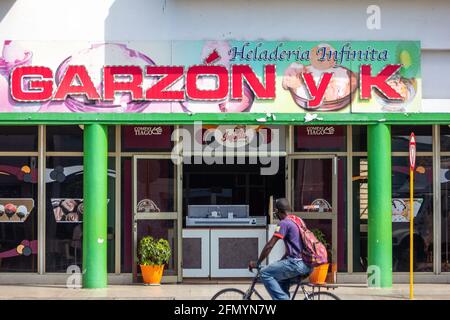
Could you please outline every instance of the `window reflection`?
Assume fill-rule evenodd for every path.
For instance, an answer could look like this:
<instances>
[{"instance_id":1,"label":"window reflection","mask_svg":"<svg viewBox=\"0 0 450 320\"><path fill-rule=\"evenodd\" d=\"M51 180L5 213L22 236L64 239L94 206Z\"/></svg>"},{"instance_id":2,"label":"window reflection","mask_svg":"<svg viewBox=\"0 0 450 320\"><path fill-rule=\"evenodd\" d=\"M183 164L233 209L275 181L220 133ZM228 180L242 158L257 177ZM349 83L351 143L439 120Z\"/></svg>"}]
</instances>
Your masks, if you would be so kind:
<instances>
[{"instance_id":1,"label":"window reflection","mask_svg":"<svg viewBox=\"0 0 450 320\"><path fill-rule=\"evenodd\" d=\"M442 272L450 272L450 157L442 157L441 160L440 185L441 185L441 230L442 234L441 236L442 264Z\"/></svg>"},{"instance_id":2,"label":"window reflection","mask_svg":"<svg viewBox=\"0 0 450 320\"><path fill-rule=\"evenodd\" d=\"M412 131L414 132L416 139L416 147L418 152L432 152L432 126L395 126L391 126L392 146L392 152L408 152L409 148L409 139Z\"/></svg>"},{"instance_id":3,"label":"window reflection","mask_svg":"<svg viewBox=\"0 0 450 320\"><path fill-rule=\"evenodd\" d=\"M416 169L414 179L414 210L415 214L414 227L415 232L414 243L414 265L415 271L428 272L433 270L433 178L432 157L416 157ZM393 272L409 272L409 186L410 182L409 173L409 157L392 157L392 216ZM368 170L367 158L353 157L353 207L355 228L354 229L354 240L353 251L354 271L366 271L367 267L368 223L368 203L367 174Z\"/></svg>"},{"instance_id":4,"label":"window reflection","mask_svg":"<svg viewBox=\"0 0 450 320\"><path fill-rule=\"evenodd\" d=\"M47 151L56 152L83 152L83 133L84 127L81 125L74 125L72 126L46 126L46 137ZM115 126L108 126L108 152L115 152Z\"/></svg>"},{"instance_id":5,"label":"window reflection","mask_svg":"<svg viewBox=\"0 0 450 320\"><path fill-rule=\"evenodd\" d=\"M174 169L174 163L169 159L141 159L137 161L137 202L136 206L137 212L171 212L175 210Z\"/></svg>"},{"instance_id":6,"label":"window reflection","mask_svg":"<svg viewBox=\"0 0 450 320\"><path fill-rule=\"evenodd\" d=\"M78 265L81 269L82 261L83 218L84 211L83 198L83 157L47 157L46 178L46 272L66 272L67 268L72 265ZM114 194L115 196L114 183L115 173L113 169L109 169L108 176L108 235L108 272L114 272ZM110 160L109 167L115 168L111 166L114 162Z\"/></svg>"},{"instance_id":7,"label":"window reflection","mask_svg":"<svg viewBox=\"0 0 450 320\"><path fill-rule=\"evenodd\" d=\"M416 271L433 271L433 178L432 157L417 157L416 162L416 168L414 178L414 197L415 203L414 212L415 216L414 221L414 265ZM392 228L393 238L393 271L401 272L409 271L409 214L404 212L409 212L409 187L410 183L409 172L409 157L392 157L392 189L393 211L393 224Z\"/></svg>"},{"instance_id":8,"label":"window reflection","mask_svg":"<svg viewBox=\"0 0 450 320\"><path fill-rule=\"evenodd\" d=\"M37 151L38 147L38 126L0 126L0 151L10 151L8 152L17 151L21 152L26 151Z\"/></svg>"},{"instance_id":9,"label":"window reflection","mask_svg":"<svg viewBox=\"0 0 450 320\"><path fill-rule=\"evenodd\" d=\"M332 169L333 163L333 159L299 159L294 161L294 210L297 211L320 212L332 212L332 182L333 174Z\"/></svg>"}]
</instances>

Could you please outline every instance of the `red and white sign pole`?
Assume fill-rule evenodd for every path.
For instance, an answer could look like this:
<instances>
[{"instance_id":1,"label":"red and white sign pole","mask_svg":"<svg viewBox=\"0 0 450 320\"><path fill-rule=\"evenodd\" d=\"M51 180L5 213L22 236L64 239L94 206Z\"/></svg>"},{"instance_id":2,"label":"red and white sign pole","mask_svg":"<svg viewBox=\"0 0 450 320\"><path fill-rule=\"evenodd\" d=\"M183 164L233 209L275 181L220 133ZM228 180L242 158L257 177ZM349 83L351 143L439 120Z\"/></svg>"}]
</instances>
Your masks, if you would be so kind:
<instances>
[{"instance_id":1,"label":"red and white sign pole","mask_svg":"<svg viewBox=\"0 0 450 320\"><path fill-rule=\"evenodd\" d=\"M413 269L414 235L414 174L416 158L416 141L414 133L411 133L410 137L409 146L409 153L410 175L410 215L409 213L410 219L410 300L414 299L413 273Z\"/></svg>"}]
</instances>

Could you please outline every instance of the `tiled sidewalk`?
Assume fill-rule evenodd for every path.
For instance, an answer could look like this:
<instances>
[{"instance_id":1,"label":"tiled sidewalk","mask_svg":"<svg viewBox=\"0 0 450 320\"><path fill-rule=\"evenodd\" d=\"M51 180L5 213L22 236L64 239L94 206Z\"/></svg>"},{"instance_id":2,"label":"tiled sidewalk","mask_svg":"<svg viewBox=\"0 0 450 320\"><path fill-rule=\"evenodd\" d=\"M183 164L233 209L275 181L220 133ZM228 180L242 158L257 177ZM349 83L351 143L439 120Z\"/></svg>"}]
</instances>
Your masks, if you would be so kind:
<instances>
[{"instance_id":1,"label":"tiled sidewalk","mask_svg":"<svg viewBox=\"0 0 450 320\"><path fill-rule=\"evenodd\" d=\"M114 285L110 286L106 289L71 289L61 286L43 286L35 285L31 286L21 285L0 285L0 299L49 299L53 300L70 299L172 299L202 299L209 300L218 290L228 287L234 287L246 290L249 286L241 283L236 285L226 284L167 284L159 286L127 285ZM370 289L361 285L343 285L332 291L342 299L347 300L353 300L396 299L405 300L409 299L409 285L396 285L391 289ZM450 284L417 284L415 287L415 299L441 299L450 300ZM260 285L258 285L258 290L266 298L268 298L267 291Z\"/></svg>"}]
</instances>

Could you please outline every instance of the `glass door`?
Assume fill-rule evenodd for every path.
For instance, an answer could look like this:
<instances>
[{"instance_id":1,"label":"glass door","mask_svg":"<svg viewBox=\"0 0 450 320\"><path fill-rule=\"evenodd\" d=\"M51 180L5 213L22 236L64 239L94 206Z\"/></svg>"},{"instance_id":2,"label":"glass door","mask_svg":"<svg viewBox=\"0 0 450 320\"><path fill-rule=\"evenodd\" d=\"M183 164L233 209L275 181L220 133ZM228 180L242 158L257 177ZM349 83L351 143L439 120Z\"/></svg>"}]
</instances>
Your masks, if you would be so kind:
<instances>
[{"instance_id":1,"label":"glass door","mask_svg":"<svg viewBox=\"0 0 450 320\"><path fill-rule=\"evenodd\" d=\"M162 238L168 240L173 253L169 262L165 267L163 281L166 282L174 282L181 281L180 251L181 245L181 223L180 204L178 202L180 191L179 189L181 176L181 166L177 166L172 160L171 155L148 155L142 156L138 155L133 157L133 251L134 255L133 266L133 278L134 282L140 281L140 271L138 259L138 245L141 239L146 236L151 236L156 239Z\"/></svg>"},{"instance_id":2,"label":"glass door","mask_svg":"<svg viewBox=\"0 0 450 320\"><path fill-rule=\"evenodd\" d=\"M333 155L317 155L303 156L291 156L289 163L290 167L288 171L290 176L288 180L290 193L290 200L292 207L294 213L303 219L310 230L318 229L324 234L329 246L329 250L331 254L329 261L335 264L337 260L337 157Z\"/></svg>"}]
</instances>

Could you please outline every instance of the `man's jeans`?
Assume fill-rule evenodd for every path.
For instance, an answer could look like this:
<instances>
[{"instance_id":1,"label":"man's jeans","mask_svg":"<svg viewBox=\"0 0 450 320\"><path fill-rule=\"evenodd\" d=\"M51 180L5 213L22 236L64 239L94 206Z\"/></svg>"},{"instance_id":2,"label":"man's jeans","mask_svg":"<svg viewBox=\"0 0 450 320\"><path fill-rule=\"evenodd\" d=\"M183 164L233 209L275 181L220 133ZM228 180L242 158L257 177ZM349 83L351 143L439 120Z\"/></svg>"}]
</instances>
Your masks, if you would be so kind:
<instances>
[{"instance_id":1,"label":"man's jeans","mask_svg":"<svg viewBox=\"0 0 450 320\"><path fill-rule=\"evenodd\" d=\"M297 259L289 257L288 258L275 262L261 269L260 278L273 300L289 300L290 298L289 290L291 279L303 275L308 275L312 270L312 268L304 263L301 259Z\"/></svg>"}]
</instances>

